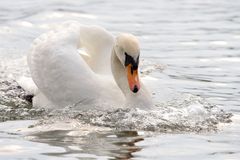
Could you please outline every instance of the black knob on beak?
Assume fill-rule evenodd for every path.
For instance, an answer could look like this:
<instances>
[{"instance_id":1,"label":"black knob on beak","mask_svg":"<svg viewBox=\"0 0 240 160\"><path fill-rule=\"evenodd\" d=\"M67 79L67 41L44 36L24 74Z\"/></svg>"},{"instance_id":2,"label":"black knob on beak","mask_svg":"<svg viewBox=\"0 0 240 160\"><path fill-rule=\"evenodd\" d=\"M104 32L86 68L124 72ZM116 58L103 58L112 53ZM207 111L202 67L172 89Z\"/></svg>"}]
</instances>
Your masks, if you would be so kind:
<instances>
[{"instance_id":1,"label":"black knob on beak","mask_svg":"<svg viewBox=\"0 0 240 160\"><path fill-rule=\"evenodd\" d=\"M137 91L139 90L137 86L135 84L133 91L135 93L139 92Z\"/></svg>"}]
</instances>

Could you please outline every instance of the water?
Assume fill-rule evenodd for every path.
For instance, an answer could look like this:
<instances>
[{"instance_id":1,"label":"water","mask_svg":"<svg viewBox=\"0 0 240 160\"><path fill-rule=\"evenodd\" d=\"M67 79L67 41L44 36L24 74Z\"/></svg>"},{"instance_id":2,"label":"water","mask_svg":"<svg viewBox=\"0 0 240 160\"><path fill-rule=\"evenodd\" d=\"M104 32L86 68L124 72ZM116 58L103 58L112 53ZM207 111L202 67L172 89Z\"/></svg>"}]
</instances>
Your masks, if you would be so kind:
<instances>
[{"instance_id":1,"label":"water","mask_svg":"<svg viewBox=\"0 0 240 160\"><path fill-rule=\"evenodd\" d=\"M0 69L1 75L0 98L0 114L1 120L28 119L38 119L43 116L45 119L37 120L9 121L0 123L0 159L151 159L239 159L240 155L239 103L240 87L239 83L240 71L240 58L239 49L240 34L239 27L240 17L239 13L240 2L223 0L213 1L188 0L180 1L173 0L149 1L109 1L105 0L79 1L54 1L27 0L17 1L10 0L0 2ZM114 110L107 113L90 111L69 111L69 109L54 111L48 111L31 109L28 102L22 100L27 94L19 88L12 80L20 75L29 75L25 58L27 52L33 39L49 29L53 28L66 20L76 20L84 24L94 24L101 25L115 34L119 32L131 32L141 40L142 68L144 74L157 79L152 85L155 103L159 106L156 110L147 112L139 110ZM219 123L229 121L230 116L233 123Z\"/></svg>"}]
</instances>

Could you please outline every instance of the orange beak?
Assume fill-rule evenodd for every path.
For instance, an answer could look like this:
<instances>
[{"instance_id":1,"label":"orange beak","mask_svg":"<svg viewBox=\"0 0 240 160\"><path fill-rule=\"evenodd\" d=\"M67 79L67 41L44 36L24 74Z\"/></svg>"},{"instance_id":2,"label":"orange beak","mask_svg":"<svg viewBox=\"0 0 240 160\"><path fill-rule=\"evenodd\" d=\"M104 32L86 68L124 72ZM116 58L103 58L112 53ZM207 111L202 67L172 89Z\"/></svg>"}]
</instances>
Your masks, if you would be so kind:
<instances>
[{"instance_id":1,"label":"orange beak","mask_svg":"<svg viewBox=\"0 0 240 160\"><path fill-rule=\"evenodd\" d=\"M130 64L126 66L126 69L128 81L129 87L132 92L137 93L139 91L140 87L139 79L138 75L138 71L137 69L133 70L132 64Z\"/></svg>"}]
</instances>

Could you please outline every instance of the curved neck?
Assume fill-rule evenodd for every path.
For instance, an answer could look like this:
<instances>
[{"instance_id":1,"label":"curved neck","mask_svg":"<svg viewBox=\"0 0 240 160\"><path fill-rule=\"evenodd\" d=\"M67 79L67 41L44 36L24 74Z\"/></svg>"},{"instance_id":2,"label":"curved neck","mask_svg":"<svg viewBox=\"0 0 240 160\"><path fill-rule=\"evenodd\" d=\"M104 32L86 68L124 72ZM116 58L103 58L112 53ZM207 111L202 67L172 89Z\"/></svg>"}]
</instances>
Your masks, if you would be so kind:
<instances>
[{"instance_id":1,"label":"curved neck","mask_svg":"<svg viewBox=\"0 0 240 160\"><path fill-rule=\"evenodd\" d=\"M114 48L112 49L111 62L111 67L113 76L118 86L121 90L125 96L127 105L142 108L144 109L152 107L152 103L151 96L148 91L142 83L140 81L141 85L141 89L136 93L131 92L129 88L128 82L125 69L123 65L121 63L117 56Z\"/></svg>"},{"instance_id":2,"label":"curved neck","mask_svg":"<svg viewBox=\"0 0 240 160\"><path fill-rule=\"evenodd\" d=\"M127 78L126 76L126 72L123 66L117 56L115 51L114 46L112 50L111 61L111 67L112 73L116 83L117 83L118 86L122 91L125 96L126 97L129 91Z\"/></svg>"}]
</instances>

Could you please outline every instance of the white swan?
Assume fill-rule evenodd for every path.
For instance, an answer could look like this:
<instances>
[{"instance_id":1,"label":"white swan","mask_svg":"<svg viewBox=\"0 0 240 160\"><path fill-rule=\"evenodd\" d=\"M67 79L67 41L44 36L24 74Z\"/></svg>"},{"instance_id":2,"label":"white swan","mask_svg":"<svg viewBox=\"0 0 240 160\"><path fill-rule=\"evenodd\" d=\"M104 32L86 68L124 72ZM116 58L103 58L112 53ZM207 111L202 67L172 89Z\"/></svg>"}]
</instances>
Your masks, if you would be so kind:
<instances>
[{"instance_id":1,"label":"white swan","mask_svg":"<svg viewBox=\"0 0 240 160\"><path fill-rule=\"evenodd\" d=\"M34 41L29 54L28 55L28 63L32 79L36 85L33 101L33 106L50 107L48 106L59 107L63 107L67 105L85 101L90 103L102 101L105 102L109 102L133 107L148 108L152 106L151 97L144 85L141 82L138 76L138 67L140 52L138 40L132 34L121 34L115 38L109 32L102 28L97 26L84 26L76 23L67 23L55 30L42 35ZM81 48L81 52L85 52L88 54L79 54L79 48ZM22 84L23 88L29 88Z\"/></svg>"}]
</instances>

